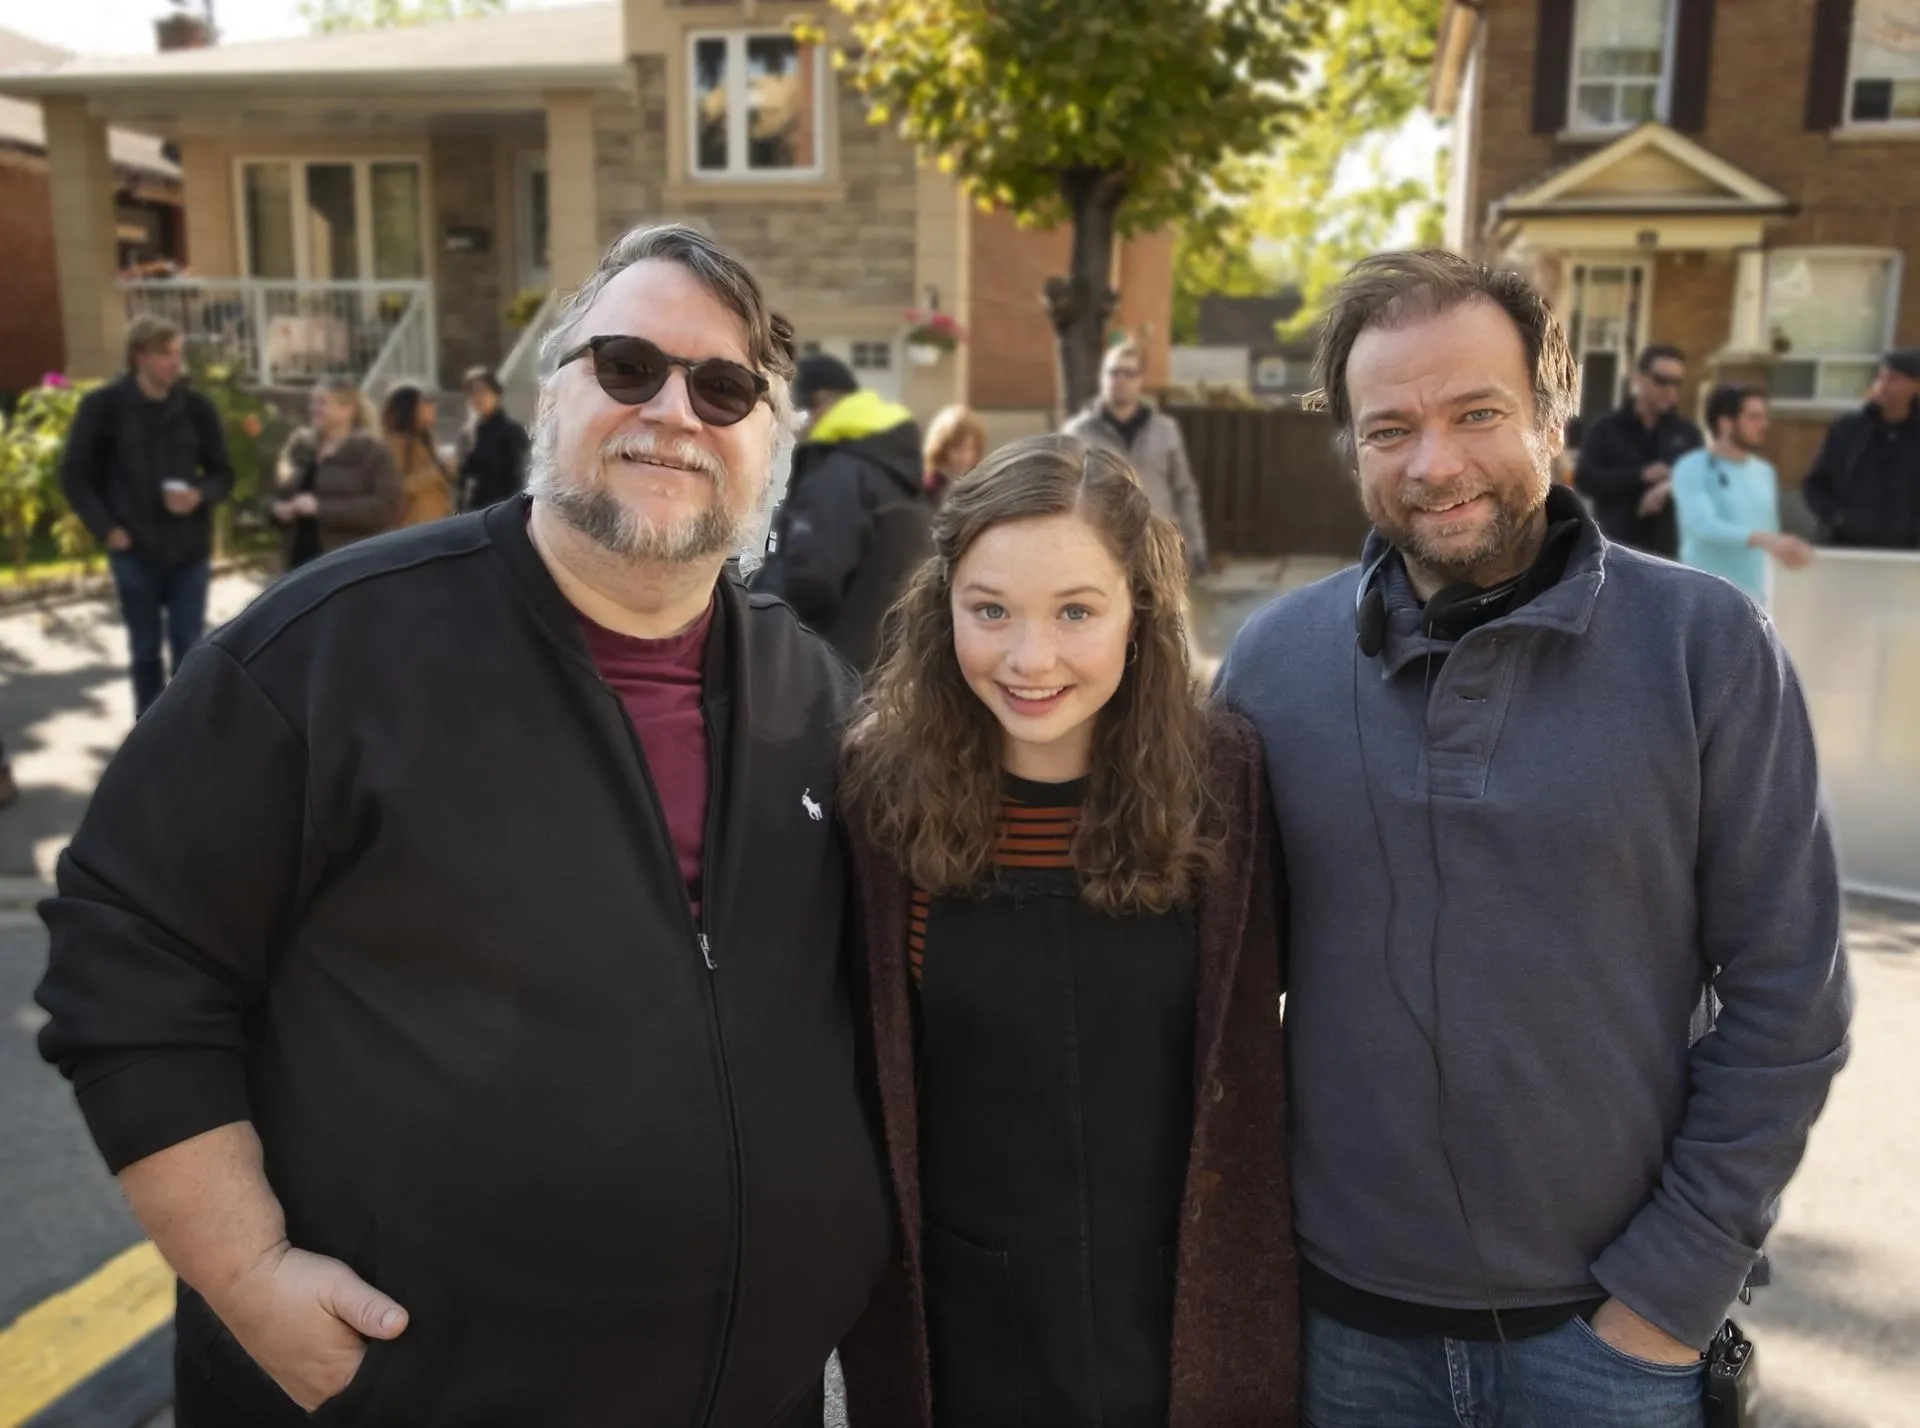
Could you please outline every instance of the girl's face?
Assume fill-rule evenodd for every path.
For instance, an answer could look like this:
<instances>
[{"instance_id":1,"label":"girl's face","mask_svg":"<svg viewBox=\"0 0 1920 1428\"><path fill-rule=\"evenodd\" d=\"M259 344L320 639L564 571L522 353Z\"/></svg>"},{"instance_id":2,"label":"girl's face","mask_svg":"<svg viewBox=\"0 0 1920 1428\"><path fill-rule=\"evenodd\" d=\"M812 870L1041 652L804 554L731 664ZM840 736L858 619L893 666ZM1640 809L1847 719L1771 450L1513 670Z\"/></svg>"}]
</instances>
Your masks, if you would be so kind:
<instances>
[{"instance_id":1,"label":"girl's face","mask_svg":"<svg viewBox=\"0 0 1920 1428\"><path fill-rule=\"evenodd\" d=\"M956 658L972 691L994 714L1003 729L1003 765L1015 775L1043 782L1065 782L1088 773L1096 717L1117 691L1125 672L1134 619L1127 576L1095 529L1076 513L1004 523L981 534L955 565L951 596Z\"/></svg>"},{"instance_id":2,"label":"girl's face","mask_svg":"<svg viewBox=\"0 0 1920 1428\"><path fill-rule=\"evenodd\" d=\"M415 425L417 430L431 433L437 427L437 407L433 399L423 396L417 407Z\"/></svg>"},{"instance_id":3,"label":"girl's face","mask_svg":"<svg viewBox=\"0 0 1920 1428\"><path fill-rule=\"evenodd\" d=\"M335 436L342 435L352 429L356 412L356 401L346 395L327 392L322 394L319 419L322 429Z\"/></svg>"}]
</instances>

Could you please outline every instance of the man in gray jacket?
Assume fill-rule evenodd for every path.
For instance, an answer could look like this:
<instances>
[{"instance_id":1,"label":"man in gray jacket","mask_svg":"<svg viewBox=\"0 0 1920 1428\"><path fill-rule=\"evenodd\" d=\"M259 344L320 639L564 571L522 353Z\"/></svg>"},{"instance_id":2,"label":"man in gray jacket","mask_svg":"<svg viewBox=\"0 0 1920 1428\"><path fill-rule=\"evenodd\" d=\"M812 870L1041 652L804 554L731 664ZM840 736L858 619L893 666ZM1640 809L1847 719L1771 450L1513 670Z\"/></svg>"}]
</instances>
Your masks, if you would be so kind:
<instances>
[{"instance_id":1,"label":"man in gray jacket","mask_svg":"<svg viewBox=\"0 0 1920 1428\"><path fill-rule=\"evenodd\" d=\"M1208 546L1199 491L1192 476L1180 429L1172 417L1156 410L1142 398L1143 354L1130 341L1110 349L1102 362L1102 396L1066 424L1066 434L1120 453L1136 470L1156 513L1175 521L1183 535L1191 569L1196 576L1208 567Z\"/></svg>"},{"instance_id":2,"label":"man in gray jacket","mask_svg":"<svg viewBox=\"0 0 1920 1428\"><path fill-rule=\"evenodd\" d=\"M1319 1428L1486 1423L1523 1428L1700 1428L1703 1351L1762 1262L1761 1247L1845 1052L1849 1007L1837 873L1802 692L1771 625L1733 586L1610 543L1550 472L1575 389L1575 368L1559 323L1526 281L1443 253L1385 254L1359 264L1333 298L1318 359L1326 400L1374 527L1360 566L1277 601L1252 618L1226 658L1222 691L1261 727L1288 873L1294 1186L1306 1315L1304 1417ZM1694 1040L1689 1028L1709 980L1718 1018Z\"/></svg>"}]
</instances>

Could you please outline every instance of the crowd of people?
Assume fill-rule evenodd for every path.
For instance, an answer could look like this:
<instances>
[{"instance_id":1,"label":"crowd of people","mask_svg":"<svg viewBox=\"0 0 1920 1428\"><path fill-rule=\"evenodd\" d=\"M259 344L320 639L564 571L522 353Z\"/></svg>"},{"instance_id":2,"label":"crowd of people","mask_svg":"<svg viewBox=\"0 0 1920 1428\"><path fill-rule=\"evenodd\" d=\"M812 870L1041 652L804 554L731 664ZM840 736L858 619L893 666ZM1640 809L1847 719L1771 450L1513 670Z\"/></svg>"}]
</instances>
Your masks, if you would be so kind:
<instances>
[{"instance_id":1,"label":"crowd of people","mask_svg":"<svg viewBox=\"0 0 1920 1428\"><path fill-rule=\"evenodd\" d=\"M313 561L191 652L112 762L58 871L41 1037L140 1222L178 1274L175 1420L182 1428L347 1423L819 1428L824 1361L839 1350L853 1428L1217 1428L1224 1424L1703 1428L1750 1349L1727 1313L1765 1275L1764 1240L1848 1045L1839 881L1803 695L1772 625L1732 586L1609 537L1725 479L1731 533L1766 517L1748 452L1762 420L1744 399L1717 403L1704 474L1664 409L1601 442L1599 515L1552 476L1578 377L1561 325L1525 279L1434 252L1364 261L1332 295L1317 365L1372 530L1360 565L1266 606L1235 639L1211 694L1195 687L1185 613L1203 536L1178 435L1141 398L1138 352L1109 355L1100 402L1067 432L989 447L976 418L945 412L927 431L824 354L803 357L748 268L694 228L628 232L558 314L522 494ZM329 388L276 496L291 539L339 543L427 466L394 458ZM761 518L793 406L806 425L762 568L731 559ZM404 452L425 430L417 399L387 423Z\"/></svg>"},{"instance_id":2,"label":"crowd of people","mask_svg":"<svg viewBox=\"0 0 1920 1428\"><path fill-rule=\"evenodd\" d=\"M1581 435L1571 467L1572 480L1609 540L1722 576L1764 605L1769 597L1769 559L1790 571L1806 568L1816 557L1815 541L1783 530L1778 472L1763 456L1771 427L1769 395L1759 387L1722 384L1705 393L1705 433L1678 410L1687 375L1685 354L1672 345L1656 344L1640 352L1624 405L1597 418ZM1885 353L1861 409L1834 422L1800 487L1800 499L1822 545L1869 549L1920 550L1920 347Z\"/></svg>"}]
</instances>

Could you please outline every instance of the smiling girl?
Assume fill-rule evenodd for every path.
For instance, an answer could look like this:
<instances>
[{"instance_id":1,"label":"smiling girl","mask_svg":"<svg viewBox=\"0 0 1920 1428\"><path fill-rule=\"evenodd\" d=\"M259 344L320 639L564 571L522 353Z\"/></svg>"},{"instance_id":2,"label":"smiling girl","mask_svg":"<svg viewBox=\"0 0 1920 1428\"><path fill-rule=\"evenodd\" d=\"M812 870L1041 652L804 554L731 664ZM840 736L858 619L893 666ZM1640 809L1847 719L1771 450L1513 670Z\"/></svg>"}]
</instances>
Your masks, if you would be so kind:
<instances>
[{"instance_id":1,"label":"smiling girl","mask_svg":"<svg viewBox=\"0 0 1920 1428\"><path fill-rule=\"evenodd\" d=\"M852 1423L949 1428L1146 1428L1296 1421L1297 1309L1285 1151L1277 889L1258 747L1248 725L1199 701L1187 657L1182 543L1121 457L1062 436L1004 446L951 491L934 525L935 552L890 617L887 655L847 751L846 814L861 889L877 1079L901 1231L901 1255L843 1352Z\"/></svg>"}]
</instances>

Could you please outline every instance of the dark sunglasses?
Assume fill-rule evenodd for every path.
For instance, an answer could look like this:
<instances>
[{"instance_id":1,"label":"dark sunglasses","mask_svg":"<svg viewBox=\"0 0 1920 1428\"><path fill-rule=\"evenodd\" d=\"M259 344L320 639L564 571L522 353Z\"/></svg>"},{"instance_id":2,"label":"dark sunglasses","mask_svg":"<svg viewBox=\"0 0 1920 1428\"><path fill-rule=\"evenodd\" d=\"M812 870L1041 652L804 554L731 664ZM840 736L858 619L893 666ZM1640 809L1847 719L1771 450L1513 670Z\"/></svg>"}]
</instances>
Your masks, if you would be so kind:
<instances>
[{"instance_id":1,"label":"dark sunglasses","mask_svg":"<svg viewBox=\"0 0 1920 1428\"><path fill-rule=\"evenodd\" d=\"M1656 385L1664 389L1678 389L1684 382L1684 376L1675 376L1654 372L1648 372L1648 377Z\"/></svg>"},{"instance_id":2,"label":"dark sunglasses","mask_svg":"<svg viewBox=\"0 0 1920 1428\"><path fill-rule=\"evenodd\" d=\"M697 360L668 354L648 339L635 336L605 335L592 337L559 360L561 368L591 353L595 379L607 396L624 405L639 406L653 399L662 389L674 367L685 369L691 408L704 424L719 427L735 424L748 416L760 400L771 404L769 380L744 365L720 357Z\"/></svg>"}]
</instances>

